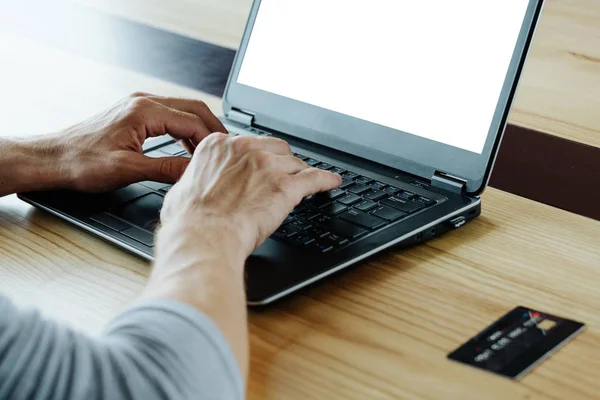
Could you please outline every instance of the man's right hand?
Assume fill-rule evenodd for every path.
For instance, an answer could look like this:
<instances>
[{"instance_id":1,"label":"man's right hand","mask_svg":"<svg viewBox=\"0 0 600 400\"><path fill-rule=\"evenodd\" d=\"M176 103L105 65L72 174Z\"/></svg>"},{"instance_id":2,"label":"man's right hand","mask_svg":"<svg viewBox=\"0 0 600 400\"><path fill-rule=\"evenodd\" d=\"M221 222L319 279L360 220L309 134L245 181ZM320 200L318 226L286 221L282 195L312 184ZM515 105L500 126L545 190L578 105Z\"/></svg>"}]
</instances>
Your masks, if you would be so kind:
<instances>
[{"instance_id":1,"label":"man's right hand","mask_svg":"<svg viewBox=\"0 0 600 400\"><path fill-rule=\"evenodd\" d=\"M305 196L337 187L342 183L339 175L313 168L293 155L288 144L282 140L270 138L231 137L225 134L213 133L204 139L195 149L193 157L182 177L166 197L161 216L162 225L157 234L155 264L143 297L153 299L171 299L188 304L207 314L222 331L239 363L243 377L248 375L248 342L244 270L244 262L251 252L276 230L285 218Z\"/></svg>"},{"instance_id":2,"label":"man's right hand","mask_svg":"<svg viewBox=\"0 0 600 400\"><path fill-rule=\"evenodd\" d=\"M310 167L303 161L293 155L289 146L285 141L273 138L232 137L224 134L216 133L204 139L198 147L190 164L179 183L175 185L166 198L161 217L163 225L176 224L194 225L217 235L222 231L227 232L227 239L219 244L224 247L234 246L230 251L242 250L244 258L276 230L285 218L304 197L314 193L333 189L341 184L341 177L336 174Z\"/></svg>"}]
</instances>

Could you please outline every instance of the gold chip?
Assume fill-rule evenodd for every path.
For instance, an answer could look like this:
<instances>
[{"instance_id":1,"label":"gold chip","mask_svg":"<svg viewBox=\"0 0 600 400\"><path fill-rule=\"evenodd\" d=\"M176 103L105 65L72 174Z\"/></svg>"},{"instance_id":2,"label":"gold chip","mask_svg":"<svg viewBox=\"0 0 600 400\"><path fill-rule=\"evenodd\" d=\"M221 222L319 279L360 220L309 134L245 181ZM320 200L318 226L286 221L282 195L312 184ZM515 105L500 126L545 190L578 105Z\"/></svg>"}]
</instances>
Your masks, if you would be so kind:
<instances>
[{"instance_id":1,"label":"gold chip","mask_svg":"<svg viewBox=\"0 0 600 400\"><path fill-rule=\"evenodd\" d=\"M548 331L552 329L556 324L556 322L552 320L546 319L537 324L537 326L538 328L544 330L544 331Z\"/></svg>"}]
</instances>

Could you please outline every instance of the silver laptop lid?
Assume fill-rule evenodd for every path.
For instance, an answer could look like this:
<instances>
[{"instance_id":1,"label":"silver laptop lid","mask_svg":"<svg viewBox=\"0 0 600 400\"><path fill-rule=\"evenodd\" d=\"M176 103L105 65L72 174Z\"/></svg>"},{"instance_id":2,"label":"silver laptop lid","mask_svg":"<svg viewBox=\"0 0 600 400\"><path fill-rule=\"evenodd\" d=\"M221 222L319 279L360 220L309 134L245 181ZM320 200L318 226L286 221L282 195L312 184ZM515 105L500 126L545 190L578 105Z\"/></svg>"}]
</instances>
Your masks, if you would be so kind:
<instances>
[{"instance_id":1,"label":"silver laptop lid","mask_svg":"<svg viewBox=\"0 0 600 400\"><path fill-rule=\"evenodd\" d=\"M255 125L271 128L393 167L436 182L464 183L464 192L479 194L487 183L506 123L509 109L542 6L543 0L468 0L419 2L403 0L255 0L241 45L230 76L224 98L224 111L227 116L242 111Z\"/></svg>"}]
</instances>

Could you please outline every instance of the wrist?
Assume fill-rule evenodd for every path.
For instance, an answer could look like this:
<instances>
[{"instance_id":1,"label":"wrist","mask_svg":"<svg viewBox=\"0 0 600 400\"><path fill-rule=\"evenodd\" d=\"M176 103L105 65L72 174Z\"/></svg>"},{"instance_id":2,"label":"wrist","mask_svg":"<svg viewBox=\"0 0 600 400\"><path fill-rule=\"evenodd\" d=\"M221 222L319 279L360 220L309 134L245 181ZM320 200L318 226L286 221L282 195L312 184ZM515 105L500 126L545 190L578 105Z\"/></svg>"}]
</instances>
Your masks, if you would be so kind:
<instances>
[{"instance_id":1,"label":"wrist","mask_svg":"<svg viewBox=\"0 0 600 400\"><path fill-rule=\"evenodd\" d=\"M187 213L170 219L163 224L157 233L156 248L158 261L171 263L175 262L179 265L197 263L218 263L224 267L229 267L236 273L243 274L244 263L251 251L241 230L233 223L225 218L206 215L191 218Z\"/></svg>"},{"instance_id":2,"label":"wrist","mask_svg":"<svg viewBox=\"0 0 600 400\"><path fill-rule=\"evenodd\" d=\"M4 139L0 141L0 164L2 164L2 169L7 175L2 177L10 192L20 192L64 187L67 183L67 177L62 158L63 152L59 144L54 141L50 136L21 139Z\"/></svg>"}]
</instances>

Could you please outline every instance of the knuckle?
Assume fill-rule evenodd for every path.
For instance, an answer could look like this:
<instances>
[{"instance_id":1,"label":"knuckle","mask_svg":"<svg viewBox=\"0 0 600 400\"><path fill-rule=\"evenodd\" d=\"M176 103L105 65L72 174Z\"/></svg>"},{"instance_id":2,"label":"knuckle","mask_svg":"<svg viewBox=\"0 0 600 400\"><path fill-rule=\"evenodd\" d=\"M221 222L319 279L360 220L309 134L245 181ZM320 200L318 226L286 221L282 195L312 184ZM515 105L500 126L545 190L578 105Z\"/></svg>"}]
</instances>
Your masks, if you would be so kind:
<instances>
[{"instance_id":1,"label":"knuckle","mask_svg":"<svg viewBox=\"0 0 600 400\"><path fill-rule=\"evenodd\" d=\"M202 125L203 123L202 118L197 115L193 114L189 114L190 118L192 118L192 119L196 125Z\"/></svg>"},{"instance_id":2,"label":"knuckle","mask_svg":"<svg viewBox=\"0 0 600 400\"><path fill-rule=\"evenodd\" d=\"M141 97L145 97L149 96L149 94L145 92L139 91L137 91L130 94L129 97L133 99Z\"/></svg>"},{"instance_id":3,"label":"knuckle","mask_svg":"<svg viewBox=\"0 0 600 400\"><path fill-rule=\"evenodd\" d=\"M272 138L276 141L289 153L292 153L291 148L289 144L289 143L284 140L277 138Z\"/></svg>"},{"instance_id":4,"label":"knuckle","mask_svg":"<svg viewBox=\"0 0 600 400\"><path fill-rule=\"evenodd\" d=\"M146 97L136 97L132 99L130 104L131 106L132 111L137 111L144 110L152 106L154 103L152 100Z\"/></svg>"},{"instance_id":5,"label":"knuckle","mask_svg":"<svg viewBox=\"0 0 600 400\"><path fill-rule=\"evenodd\" d=\"M173 161L169 159L165 158L166 159L161 160L159 166L159 174L165 176L172 176L175 171L174 172L175 168Z\"/></svg>"},{"instance_id":6,"label":"knuckle","mask_svg":"<svg viewBox=\"0 0 600 400\"><path fill-rule=\"evenodd\" d=\"M238 153L246 153L250 151L252 147L253 139L249 137L240 136L233 138L233 149Z\"/></svg>"},{"instance_id":7,"label":"knuckle","mask_svg":"<svg viewBox=\"0 0 600 400\"><path fill-rule=\"evenodd\" d=\"M125 120L128 125L134 126L143 125L145 122L145 117L143 113L139 112L131 111L126 115Z\"/></svg>"},{"instance_id":8,"label":"knuckle","mask_svg":"<svg viewBox=\"0 0 600 400\"><path fill-rule=\"evenodd\" d=\"M207 104L203 101L202 100L198 100L196 99L197 100L192 100L195 105L200 108L203 108L208 109L208 108Z\"/></svg>"},{"instance_id":9,"label":"knuckle","mask_svg":"<svg viewBox=\"0 0 600 400\"><path fill-rule=\"evenodd\" d=\"M271 157L265 152L260 152L256 151L258 152L254 152L250 153L252 162L256 170L257 169L265 169L271 166Z\"/></svg>"},{"instance_id":10,"label":"knuckle","mask_svg":"<svg viewBox=\"0 0 600 400\"><path fill-rule=\"evenodd\" d=\"M299 168L306 169L310 168L308 164L304 161L294 156L290 156L298 166Z\"/></svg>"}]
</instances>

